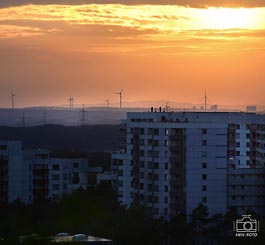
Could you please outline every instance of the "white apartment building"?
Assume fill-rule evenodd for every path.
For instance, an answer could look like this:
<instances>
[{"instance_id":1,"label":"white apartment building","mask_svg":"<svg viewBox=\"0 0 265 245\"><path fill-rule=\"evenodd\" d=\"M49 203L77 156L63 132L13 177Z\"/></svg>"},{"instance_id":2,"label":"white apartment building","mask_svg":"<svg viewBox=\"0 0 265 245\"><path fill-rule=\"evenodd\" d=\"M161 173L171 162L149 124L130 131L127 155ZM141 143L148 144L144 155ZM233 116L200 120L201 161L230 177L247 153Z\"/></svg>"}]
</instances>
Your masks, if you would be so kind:
<instances>
[{"instance_id":1,"label":"white apartment building","mask_svg":"<svg viewBox=\"0 0 265 245\"><path fill-rule=\"evenodd\" d=\"M189 215L200 203L207 205L210 214L223 213L230 207L234 206L244 210L248 208L254 208L264 215L265 209L265 119L265 115L250 113L220 112L162 112L161 107L157 112L151 108L151 112L137 113L128 113L126 122L126 149L121 153L113 153L112 158L112 169L118 177L113 182L113 186L117 189L120 203L126 206L135 205L141 205L151 209L155 218L162 217L169 219L178 213L183 212ZM230 189L237 190L234 186L239 185L258 185L258 188L251 186L252 190L259 188L259 193L254 191L251 195L260 197L258 203L256 198L248 198L246 192L233 193ZM252 182L235 182L231 176L242 175L242 171L247 179L252 178ZM243 200L249 200L245 202L234 202L238 196ZM227 167L231 161L236 162L236 167ZM255 181L259 177L259 182ZM241 198L243 193L245 197Z\"/></svg>"},{"instance_id":2,"label":"white apartment building","mask_svg":"<svg viewBox=\"0 0 265 245\"><path fill-rule=\"evenodd\" d=\"M47 199L57 200L66 194L69 194L80 188L87 188L87 186L91 184L91 171L94 172L95 168L89 168L87 159L70 159L50 158L49 151L40 149L36 150L22 150L21 142L17 141L0 141L0 206L4 206L11 202L19 199L25 203Z\"/></svg>"}]
</instances>

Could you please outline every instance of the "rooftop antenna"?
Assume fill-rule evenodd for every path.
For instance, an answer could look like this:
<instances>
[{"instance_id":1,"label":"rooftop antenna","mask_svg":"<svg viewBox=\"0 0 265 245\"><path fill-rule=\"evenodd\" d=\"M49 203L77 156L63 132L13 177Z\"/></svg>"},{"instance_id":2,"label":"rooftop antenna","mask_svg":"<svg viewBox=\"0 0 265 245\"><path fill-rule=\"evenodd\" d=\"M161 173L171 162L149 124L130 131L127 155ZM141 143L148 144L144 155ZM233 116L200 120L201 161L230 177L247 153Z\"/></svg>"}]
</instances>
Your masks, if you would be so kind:
<instances>
[{"instance_id":1,"label":"rooftop antenna","mask_svg":"<svg viewBox=\"0 0 265 245\"><path fill-rule=\"evenodd\" d=\"M168 112L169 112L170 108L169 104L170 103L166 102L165 111Z\"/></svg>"},{"instance_id":2,"label":"rooftop antenna","mask_svg":"<svg viewBox=\"0 0 265 245\"><path fill-rule=\"evenodd\" d=\"M106 101L108 109L109 107L109 99L104 100Z\"/></svg>"},{"instance_id":3,"label":"rooftop antenna","mask_svg":"<svg viewBox=\"0 0 265 245\"><path fill-rule=\"evenodd\" d=\"M70 108L71 110L73 107L74 99L72 96L68 99Z\"/></svg>"},{"instance_id":4,"label":"rooftop antenna","mask_svg":"<svg viewBox=\"0 0 265 245\"><path fill-rule=\"evenodd\" d=\"M85 109L85 105L83 104L81 112L81 123L83 127L86 123L87 119L87 111Z\"/></svg>"},{"instance_id":5,"label":"rooftop antenna","mask_svg":"<svg viewBox=\"0 0 265 245\"><path fill-rule=\"evenodd\" d=\"M122 97L123 89L121 89L121 91L115 94L118 94L120 97L120 109L122 109Z\"/></svg>"},{"instance_id":6,"label":"rooftop antenna","mask_svg":"<svg viewBox=\"0 0 265 245\"><path fill-rule=\"evenodd\" d=\"M15 95L11 90L11 104L13 110L15 107Z\"/></svg>"}]
</instances>

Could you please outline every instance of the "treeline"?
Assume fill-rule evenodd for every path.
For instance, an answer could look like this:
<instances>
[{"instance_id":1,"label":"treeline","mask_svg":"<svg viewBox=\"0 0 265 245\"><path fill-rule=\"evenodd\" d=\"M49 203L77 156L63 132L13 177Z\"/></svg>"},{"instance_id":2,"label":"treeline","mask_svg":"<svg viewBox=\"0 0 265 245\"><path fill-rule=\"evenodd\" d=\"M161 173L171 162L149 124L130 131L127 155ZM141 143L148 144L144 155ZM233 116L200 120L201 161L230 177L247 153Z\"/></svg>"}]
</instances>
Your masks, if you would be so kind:
<instances>
[{"instance_id":1,"label":"treeline","mask_svg":"<svg viewBox=\"0 0 265 245\"><path fill-rule=\"evenodd\" d=\"M122 134L120 130L121 125L96 125L74 126L50 125L41 125L43 126L25 127L10 127L0 126L0 140L15 140L22 141L23 147L27 149L37 149L39 148L57 150L69 150L90 152L109 151L120 150L121 144L121 140Z\"/></svg>"},{"instance_id":2,"label":"treeline","mask_svg":"<svg viewBox=\"0 0 265 245\"><path fill-rule=\"evenodd\" d=\"M83 233L89 235L112 239L117 245L122 244L131 245L152 244L156 245L165 244L248 244L265 244L265 224L261 220L260 229L257 237L243 238L235 237L233 230L233 221L239 218L235 210L231 210L225 215L216 215L209 217L207 208L201 204L195 209L190 217L190 222L187 224L185 215L181 214L175 217L169 222L162 219L154 220L148 210L140 207L132 207L128 209L123 208L116 200L116 196L109 185L105 184L96 187L90 188L86 190L80 190L70 195L64 197L58 202L47 201L40 203L34 203L29 205L25 205L18 201L11 204L7 207L0 210L0 244L18 244L18 237L22 235L38 234L42 237L48 238L52 235L62 232L66 232L72 234ZM22 244L50 244L47 239L25 242Z\"/></svg>"}]
</instances>

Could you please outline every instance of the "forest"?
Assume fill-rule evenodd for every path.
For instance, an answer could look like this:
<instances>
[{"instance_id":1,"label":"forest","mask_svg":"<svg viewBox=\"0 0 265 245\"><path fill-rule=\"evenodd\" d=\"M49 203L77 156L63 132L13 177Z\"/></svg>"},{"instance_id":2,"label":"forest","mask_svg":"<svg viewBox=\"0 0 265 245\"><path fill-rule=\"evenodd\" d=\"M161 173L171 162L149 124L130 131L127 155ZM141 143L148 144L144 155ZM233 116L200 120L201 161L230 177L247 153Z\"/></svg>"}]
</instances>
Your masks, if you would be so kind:
<instances>
[{"instance_id":1,"label":"forest","mask_svg":"<svg viewBox=\"0 0 265 245\"><path fill-rule=\"evenodd\" d=\"M113 240L115 244L120 245L124 244L128 245L145 244L228 244L264 244L265 240L264 220L260 220L260 230L257 237L235 237L233 230L233 222L239 217L234 209L230 210L224 215L218 214L209 217L208 208L200 203L188 218L189 222L184 214L180 214L168 221L162 219L154 220L149 210L141 207L134 207L126 208L121 206L117 201L116 194L108 183L104 183L96 187L90 187L85 190L81 189L70 195L64 196L60 201L54 202L50 200L25 205L18 200L6 207L0 209L0 244L18 244L18 237L23 235L38 234L38 239L26 240L21 244L51 244L50 237L61 232L66 232L72 234L81 233ZM252 217L256 218L254 213Z\"/></svg>"}]
</instances>

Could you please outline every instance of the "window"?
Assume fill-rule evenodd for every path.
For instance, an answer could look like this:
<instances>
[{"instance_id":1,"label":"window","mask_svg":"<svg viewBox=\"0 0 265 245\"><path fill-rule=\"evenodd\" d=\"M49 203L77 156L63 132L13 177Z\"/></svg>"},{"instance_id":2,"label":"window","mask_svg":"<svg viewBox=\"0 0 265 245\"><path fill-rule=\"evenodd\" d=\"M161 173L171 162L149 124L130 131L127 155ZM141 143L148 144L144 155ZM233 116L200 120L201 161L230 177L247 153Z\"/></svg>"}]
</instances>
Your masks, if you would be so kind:
<instances>
[{"instance_id":1,"label":"window","mask_svg":"<svg viewBox=\"0 0 265 245\"><path fill-rule=\"evenodd\" d=\"M148 151L148 157L152 157L152 151Z\"/></svg>"},{"instance_id":2,"label":"window","mask_svg":"<svg viewBox=\"0 0 265 245\"><path fill-rule=\"evenodd\" d=\"M78 168L79 167L79 163L78 162L74 162L73 166L75 167L73 168Z\"/></svg>"},{"instance_id":3,"label":"window","mask_svg":"<svg viewBox=\"0 0 265 245\"><path fill-rule=\"evenodd\" d=\"M164 210L164 214L167 215L168 213L168 209L166 207Z\"/></svg>"},{"instance_id":4,"label":"window","mask_svg":"<svg viewBox=\"0 0 265 245\"><path fill-rule=\"evenodd\" d=\"M159 167L159 166L158 162L155 162L154 165L154 169L158 169Z\"/></svg>"},{"instance_id":5,"label":"window","mask_svg":"<svg viewBox=\"0 0 265 245\"><path fill-rule=\"evenodd\" d=\"M53 166L53 170L59 170L59 164L54 164Z\"/></svg>"},{"instance_id":6,"label":"window","mask_svg":"<svg viewBox=\"0 0 265 245\"><path fill-rule=\"evenodd\" d=\"M207 179L207 175L205 174L202 175L202 180L206 180Z\"/></svg>"},{"instance_id":7,"label":"window","mask_svg":"<svg viewBox=\"0 0 265 245\"><path fill-rule=\"evenodd\" d=\"M140 172L140 178L144 178L144 172Z\"/></svg>"},{"instance_id":8,"label":"window","mask_svg":"<svg viewBox=\"0 0 265 245\"><path fill-rule=\"evenodd\" d=\"M142 157L144 157L144 150L140 150L139 156L140 155Z\"/></svg>"},{"instance_id":9,"label":"window","mask_svg":"<svg viewBox=\"0 0 265 245\"><path fill-rule=\"evenodd\" d=\"M153 168L153 164L150 160L148 163L148 169L152 169Z\"/></svg>"},{"instance_id":10,"label":"window","mask_svg":"<svg viewBox=\"0 0 265 245\"><path fill-rule=\"evenodd\" d=\"M165 174L164 178L167 182L168 178L168 174Z\"/></svg>"},{"instance_id":11,"label":"window","mask_svg":"<svg viewBox=\"0 0 265 245\"><path fill-rule=\"evenodd\" d=\"M122 181L118 181L118 185L119 187L123 187L123 182Z\"/></svg>"},{"instance_id":12,"label":"window","mask_svg":"<svg viewBox=\"0 0 265 245\"><path fill-rule=\"evenodd\" d=\"M158 151L154 151L153 153L153 157L156 158L160 157L159 156L159 155Z\"/></svg>"},{"instance_id":13,"label":"window","mask_svg":"<svg viewBox=\"0 0 265 245\"><path fill-rule=\"evenodd\" d=\"M207 140L202 140L202 145L205 146L207 145Z\"/></svg>"},{"instance_id":14,"label":"window","mask_svg":"<svg viewBox=\"0 0 265 245\"><path fill-rule=\"evenodd\" d=\"M122 170L118 170L118 176L123 176L123 171Z\"/></svg>"},{"instance_id":15,"label":"window","mask_svg":"<svg viewBox=\"0 0 265 245\"><path fill-rule=\"evenodd\" d=\"M202 153L202 157L207 157L207 152L203 151Z\"/></svg>"},{"instance_id":16,"label":"window","mask_svg":"<svg viewBox=\"0 0 265 245\"><path fill-rule=\"evenodd\" d=\"M59 190L59 186L60 188L59 184L53 184L52 188L53 186L53 190Z\"/></svg>"},{"instance_id":17,"label":"window","mask_svg":"<svg viewBox=\"0 0 265 245\"><path fill-rule=\"evenodd\" d=\"M168 203L168 197L164 197L164 202L167 203Z\"/></svg>"},{"instance_id":18,"label":"window","mask_svg":"<svg viewBox=\"0 0 265 245\"><path fill-rule=\"evenodd\" d=\"M153 196L153 203L158 203L159 199L158 196Z\"/></svg>"},{"instance_id":19,"label":"window","mask_svg":"<svg viewBox=\"0 0 265 245\"><path fill-rule=\"evenodd\" d=\"M152 184L148 184L148 191L152 191L153 189Z\"/></svg>"},{"instance_id":20,"label":"window","mask_svg":"<svg viewBox=\"0 0 265 245\"><path fill-rule=\"evenodd\" d=\"M236 142L236 147L240 147L240 142Z\"/></svg>"},{"instance_id":21,"label":"window","mask_svg":"<svg viewBox=\"0 0 265 245\"><path fill-rule=\"evenodd\" d=\"M203 162L205 163L202 163L202 168L207 168L207 163Z\"/></svg>"},{"instance_id":22,"label":"window","mask_svg":"<svg viewBox=\"0 0 265 245\"><path fill-rule=\"evenodd\" d=\"M145 132L144 128L140 128L140 134L145 134Z\"/></svg>"},{"instance_id":23,"label":"window","mask_svg":"<svg viewBox=\"0 0 265 245\"><path fill-rule=\"evenodd\" d=\"M52 179L55 180L59 180L59 174L53 174Z\"/></svg>"},{"instance_id":24,"label":"window","mask_svg":"<svg viewBox=\"0 0 265 245\"><path fill-rule=\"evenodd\" d=\"M158 190L159 192L159 186L158 185L154 185L153 187L153 191L157 192Z\"/></svg>"},{"instance_id":25,"label":"window","mask_svg":"<svg viewBox=\"0 0 265 245\"><path fill-rule=\"evenodd\" d=\"M166 161L165 165L165 169L168 169L168 163Z\"/></svg>"},{"instance_id":26,"label":"window","mask_svg":"<svg viewBox=\"0 0 265 245\"><path fill-rule=\"evenodd\" d=\"M168 145L168 140L165 140L165 144L164 142L165 147L168 147L169 143Z\"/></svg>"},{"instance_id":27,"label":"window","mask_svg":"<svg viewBox=\"0 0 265 245\"><path fill-rule=\"evenodd\" d=\"M205 185L202 186L202 191L207 191L207 186Z\"/></svg>"},{"instance_id":28,"label":"window","mask_svg":"<svg viewBox=\"0 0 265 245\"><path fill-rule=\"evenodd\" d=\"M154 129L154 135L159 135L159 129Z\"/></svg>"},{"instance_id":29,"label":"window","mask_svg":"<svg viewBox=\"0 0 265 245\"><path fill-rule=\"evenodd\" d=\"M167 184L164 188L164 191L167 192L168 192L168 188Z\"/></svg>"},{"instance_id":30,"label":"window","mask_svg":"<svg viewBox=\"0 0 265 245\"><path fill-rule=\"evenodd\" d=\"M165 129L165 135L168 135L169 134L169 130L167 129Z\"/></svg>"},{"instance_id":31,"label":"window","mask_svg":"<svg viewBox=\"0 0 265 245\"><path fill-rule=\"evenodd\" d=\"M153 177L152 173L148 173L148 180L152 180Z\"/></svg>"},{"instance_id":32,"label":"window","mask_svg":"<svg viewBox=\"0 0 265 245\"><path fill-rule=\"evenodd\" d=\"M202 201L203 203L207 203L207 197L202 197Z\"/></svg>"},{"instance_id":33,"label":"window","mask_svg":"<svg viewBox=\"0 0 265 245\"><path fill-rule=\"evenodd\" d=\"M145 141L144 143L144 139L140 139L140 145L144 145Z\"/></svg>"},{"instance_id":34,"label":"window","mask_svg":"<svg viewBox=\"0 0 265 245\"><path fill-rule=\"evenodd\" d=\"M207 134L207 129L202 129L202 134Z\"/></svg>"}]
</instances>

